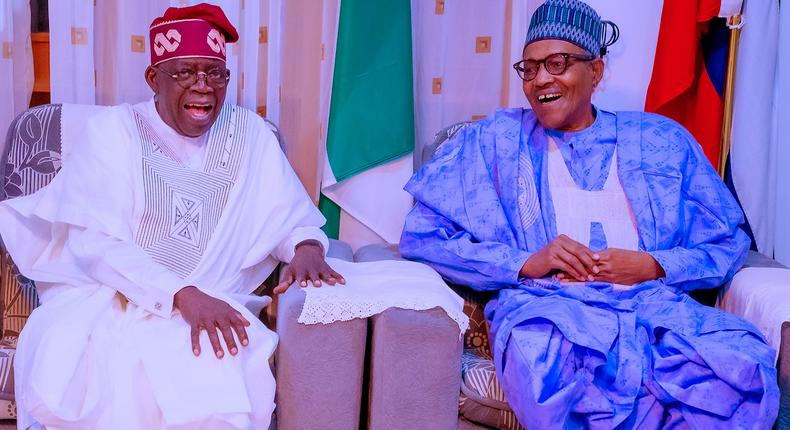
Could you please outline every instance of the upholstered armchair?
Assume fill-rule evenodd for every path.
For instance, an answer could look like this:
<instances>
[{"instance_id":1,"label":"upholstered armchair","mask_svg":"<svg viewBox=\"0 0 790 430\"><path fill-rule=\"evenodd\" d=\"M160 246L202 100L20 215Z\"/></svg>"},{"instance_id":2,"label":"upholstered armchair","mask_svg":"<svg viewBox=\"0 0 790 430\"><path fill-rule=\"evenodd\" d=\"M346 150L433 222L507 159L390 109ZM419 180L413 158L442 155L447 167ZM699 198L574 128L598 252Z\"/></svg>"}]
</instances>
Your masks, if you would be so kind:
<instances>
[{"instance_id":1,"label":"upholstered armchair","mask_svg":"<svg viewBox=\"0 0 790 430\"><path fill-rule=\"evenodd\" d=\"M304 290L291 288L261 313L262 320L279 333L280 339L274 362L277 383L276 414L272 427L283 429L354 429L363 426L373 429L455 429L460 381L461 343L457 325L439 309L423 311L391 309L370 318L310 326L296 323L305 299ZM62 105L47 105L32 108L18 116L10 126L0 162L2 177L0 200L34 193L53 179L61 167L61 140L69 136L63 136L64 111ZM13 385L13 361L17 338L31 312L39 304L34 283L19 274L0 243L0 306L2 310L0 350L0 420L15 417ZM328 255L350 261L365 259L343 242L331 241ZM85 119L102 108L97 106L71 105L73 117ZM256 293L269 295L277 279L276 271ZM275 126L270 123L282 146L282 140Z\"/></svg>"},{"instance_id":2,"label":"upholstered armchair","mask_svg":"<svg viewBox=\"0 0 790 430\"><path fill-rule=\"evenodd\" d=\"M762 330L774 346L778 346L778 380L781 393L781 408L776 428L790 428L790 270L774 260L755 252L750 252L747 262L731 282L716 290L703 290L692 293L692 297L706 305L715 306L743 317ZM465 311L470 318L469 327L464 337L464 350L462 356L462 381L459 396L459 430L473 430L492 429L515 430L523 429L508 404L494 370L488 337L488 324L483 315L483 309L491 293L481 293L462 286L452 285L453 289L465 299ZM415 155L415 170L432 158L439 147L471 122L461 122L448 127L436 134L434 142ZM356 255L358 261L366 261L401 258L396 244L384 245L370 245L359 249Z\"/></svg>"}]
</instances>

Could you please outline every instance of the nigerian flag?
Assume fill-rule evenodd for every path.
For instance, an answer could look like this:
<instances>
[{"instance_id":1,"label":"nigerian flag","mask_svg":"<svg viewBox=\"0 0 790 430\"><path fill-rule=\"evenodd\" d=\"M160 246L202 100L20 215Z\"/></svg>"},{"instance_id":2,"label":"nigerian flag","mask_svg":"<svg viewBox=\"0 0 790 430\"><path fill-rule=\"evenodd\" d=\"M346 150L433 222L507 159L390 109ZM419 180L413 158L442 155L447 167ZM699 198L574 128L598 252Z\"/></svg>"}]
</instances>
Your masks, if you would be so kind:
<instances>
[{"instance_id":1,"label":"nigerian flag","mask_svg":"<svg viewBox=\"0 0 790 430\"><path fill-rule=\"evenodd\" d=\"M361 184L368 192L378 190L376 198L361 197L366 191L350 193L338 191L347 183L352 183L354 177L410 154L414 147L414 120L410 0L371 1L367 0L341 0L326 146L328 165L325 170L319 206L327 219L325 230L330 237L338 238L341 207L365 223L365 208L348 208L343 196L353 195L358 204L362 199L373 205L387 199L387 189L402 193L403 183L384 184L371 180ZM371 220L379 215L370 215Z\"/></svg>"}]
</instances>

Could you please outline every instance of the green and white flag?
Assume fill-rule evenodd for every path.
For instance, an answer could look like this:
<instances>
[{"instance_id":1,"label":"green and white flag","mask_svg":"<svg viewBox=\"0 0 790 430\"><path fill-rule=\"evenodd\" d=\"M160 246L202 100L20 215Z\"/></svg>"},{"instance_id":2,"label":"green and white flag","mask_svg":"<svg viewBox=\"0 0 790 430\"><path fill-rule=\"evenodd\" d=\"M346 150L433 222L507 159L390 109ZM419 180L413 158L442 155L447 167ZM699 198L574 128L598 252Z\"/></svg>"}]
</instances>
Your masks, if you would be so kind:
<instances>
[{"instance_id":1,"label":"green and white flag","mask_svg":"<svg viewBox=\"0 0 790 430\"><path fill-rule=\"evenodd\" d=\"M391 214L392 210L405 213L411 202L410 196L401 189L411 173L412 165L410 154L414 147L414 110L410 0L373 1L365 0L341 0L326 144L327 163L325 167L319 206L327 219L325 230L330 237L338 237L340 230L341 209L385 240L397 242L400 229L403 218L403 214ZM396 208L388 210L394 204Z\"/></svg>"}]
</instances>

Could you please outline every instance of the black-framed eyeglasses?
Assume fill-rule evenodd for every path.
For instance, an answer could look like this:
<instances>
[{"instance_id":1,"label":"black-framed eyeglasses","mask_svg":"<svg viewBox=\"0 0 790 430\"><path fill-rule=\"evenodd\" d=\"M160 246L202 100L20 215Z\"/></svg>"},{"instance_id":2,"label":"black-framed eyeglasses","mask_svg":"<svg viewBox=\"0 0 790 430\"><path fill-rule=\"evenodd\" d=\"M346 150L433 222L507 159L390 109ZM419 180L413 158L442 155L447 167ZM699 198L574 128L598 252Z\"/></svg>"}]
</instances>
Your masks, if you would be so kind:
<instances>
[{"instance_id":1,"label":"black-framed eyeglasses","mask_svg":"<svg viewBox=\"0 0 790 430\"><path fill-rule=\"evenodd\" d=\"M525 81L532 81L537 75L541 64L543 64L547 72L552 75L560 75L566 71L569 66L576 62L586 62L593 61L596 57L578 55L567 53L556 53L548 56L541 60L522 60L514 64L513 67L516 71L521 79Z\"/></svg>"},{"instance_id":2,"label":"black-framed eyeglasses","mask_svg":"<svg viewBox=\"0 0 790 430\"><path fill-rule=\"evenodd\" d=\"M230 72L227 68L221 67L216 67L211 69L206 72L198 72L191 68L183 68L174 72L170 72L154 65L154 68L162 72L173 79L183 88L189 88L196 84L201 77L205 80L206 84L214 88L222 88L226 86L230 78Z\"/></svg>"}]
</instances>

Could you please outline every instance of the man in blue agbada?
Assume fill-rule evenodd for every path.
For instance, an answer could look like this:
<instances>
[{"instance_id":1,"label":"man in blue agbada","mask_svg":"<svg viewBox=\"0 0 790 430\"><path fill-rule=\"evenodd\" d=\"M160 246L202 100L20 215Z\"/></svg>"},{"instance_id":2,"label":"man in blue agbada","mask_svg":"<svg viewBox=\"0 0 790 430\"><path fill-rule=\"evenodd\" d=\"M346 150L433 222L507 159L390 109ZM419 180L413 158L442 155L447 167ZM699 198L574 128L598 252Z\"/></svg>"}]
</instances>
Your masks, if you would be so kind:
<instances>
[{"instance_id":1,"label":"man in blue agbada","mask_svg":"<svg viewBox=\"0 0 790 430\"><path fill-rule=\"evenodd\" d=\"M506 109L461 130L405 187L418 202L407 218L400 246L403 256L428 263L450 281L479 290L497 292L486 306L495 365L509 404L527 429L574 428L770 428L777 416L779 396L773 352L755 327L732 315L697 303L686 294L694 289L714 288L729 280L745 261L750 241L739 227L743 214L691 135L682 126L662 116L640 112L608 112L592 106L591 97L603 74L605 48L616 40L616 25L603 21L591 7L577 0L548 0L532 17L521 61L514 66L523 81L523 90L532 109Z\"/></svg>"}]
</instances>

